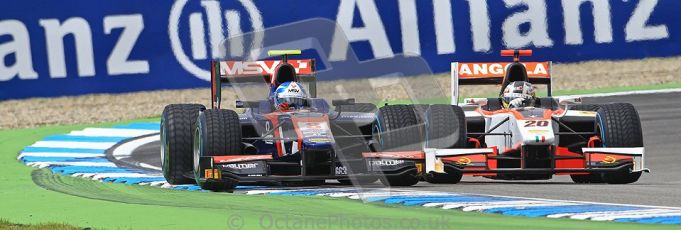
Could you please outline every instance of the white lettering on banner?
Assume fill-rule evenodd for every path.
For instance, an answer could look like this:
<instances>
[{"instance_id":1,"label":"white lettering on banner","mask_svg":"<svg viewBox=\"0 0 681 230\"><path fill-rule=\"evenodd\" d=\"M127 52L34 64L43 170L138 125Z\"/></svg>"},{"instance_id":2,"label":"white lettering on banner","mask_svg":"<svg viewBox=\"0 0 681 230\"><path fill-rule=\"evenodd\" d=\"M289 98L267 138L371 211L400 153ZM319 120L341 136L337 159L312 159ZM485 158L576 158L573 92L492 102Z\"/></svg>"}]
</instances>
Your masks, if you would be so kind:
<instances>
[{"instance_id":1,"label":"white lettering on banner","mask_svg":"<svg viewBox=\"0 0 681 230\"><path fill-rule=\"evenodd\" d=\"M470 17L471 31L473 43L473 50L477 52L487 52L491 49L490 32L490 17L488 9L486 0L468 0L469 4L470 12Z\"/></svg>"},{"instance_id":2,"label":"white lettering on banner","mask_svg":"<svg viewBox=\"0 0 681 230\"><path fill-rule=\"evenodd\" d=\"M399 10L402 39L402 50L405 56L420 56L421 52L420 45L419 33L418 24L418 19L416 5L416 0L399 0L398 2Z\"/></svg>"},{"instance_id":3,"label":"white lettering on banner","mask_svg":"<svg viewBox=\"0 0 681 230\"><path fill-rule=\"evenodd\" d=\"M191 57L187 55L182 45L179 30L181 28L180 23L183 11L189 0L178 0L173 3L169 16L168 29L171 46L174 55L183 68L198 78L203 80L210 81L210 70L199 67L196 62L205 63L208 57L206 49L208 49L205 43L206 30L204 27L203 14L200 12L189 13L189 36L191 43ZM233 37L239 36L243 33L241 29L241 14L236 10L231 9L222 11L220 1L191 1L191 3L200 3L205 12L205 15L208 21L208 34L210 46L210 53L212 58L220 58L226 56L228 51L230 57L238 57L252 52L246 52L243 40L239 38L235 39ZM245 10L250 20L251 26L253 31L263 31L264 27L262 17L260 12L251 0L240 0L238 1ZM264 33L254 33L251 43L250 51L258 50L262 47ZM224 50L225 47L223 43L225 36L222 30L226 23L227 36L231 38L228 50Z\"/></svg>"},{"instance_id":4,"label":"white lettering on banner","mask_svg":"<svg viewBox=\"0 0 681 230\"><path fill-rule=\"evenodd\" d=\"M504 0L507 8L511 8L521 6L527 6L527 10L522 12L518 12L510 16L504 21L502 26L503 36L503 44L508 48L512 49L526 47L532 45L536 47L549 47L553 45L553 41L549 38L547 20L546 5L543 0ZM529 32L522 34L519 26L525 23L529 23Z\"/></svg>"},{"instance_id":5,"label":"white lettering on banner","mask_svg":"<svg viewBox=\"0 0 681 230\"><path fill-rule=\"evenodd\" d=\"M140 35L144 28L143 16L140 14L135 14L131 15L120 15L108 16L104 18L104 30L105 34L111 34L112 30L118 28L124 28L116 44L110 54L107 60L108 75L134 74L149 73L149 65L147 60L128 60L129 57Z\"/></svg>"},{"instance_id":6,"label":"white lettering on banner","mask_svg":"<svg viewBox=\"0 0 681 230\"><path fill-rule=\"evenodd\" d=\"M449 0L433 0L433 12L436 40L437 54L449 54L455 52L455 48L454 31L453 24L452 9L451 4Z\"/></svg>"},{"instance_id":7,"label":"white lettering on banner","mask_svg":"<svg viewBox=\"0 0 681 230\"><path fill-rule=\"evenodd\" d=\"M594 20L594 39L596 43L611 43L613 39L611 22L610 7L608 0L562 0L564 20L565 38L565 43L569 45L578 45L583 44L583 39L580 21L581 17L580 11L580 7L583 3L588 2L591 4L591 8Z\"/></svg>"},{"instance_id":8,"label":"white lettering on banner","mask_svg":"<svg viewBox=\"0 0 681 230\"><path fill-rule=\"evenodd\" d=\"M662 24L653 26L648 26L646 25L653 12L654 9L658 2L658 0L640 0L637 6L625 27L626 41L630 42L634 41L651 40L657 40L667 38L669 37L669 33L666 25Z\"/></svg>"},{"instance_id":9,"label":"white lettering on banner","mask_svg":"<svg viewBox=\"0 0 681 230\"><path fill-rule=\"evenodd\" d=\"M492 28L492 18L487 0L452 1L446 0L432 0L432 11L419 15L418 7L421 2L414 0L398 0L399 16L381 15L374 0L341 0L336 17L348 40L342 39L343 33L335 34L329 58L332 62L345 60L349 46L346 42L369 42L374 58L393 57L394 53L381 17L394 26L398 19L401 32L400 41L393 42L407 55L431 54L435 52L440 55L456 53L454 18L454 8L465 9L464 3L469 5L470 38L458 38L472 41L471 49L476 52L490 52L492 45L491 34L502 34L501 44L509 48L542 47L553 47L554 43L549 36L547 20L563 21L563 25L551 25L564 29L564 44L569 45L584 45L584 28L592 28L582 23L582 18L593 18L593 42L601 44L619 42L619 44L666 39L671 39L667 23L659 20L667 19L667 11L658 19L654 14L660 0L645 0L617 3L607 0L561 0L561 5L554 4L562 13L547 15L547 5L547 0L503 0L507 11L513 12L510 16L501 19L501 28ZM90 77L96 75L95 61L106 62L107 74L113 75L149 73L151 68L147 59L129 59L136 56L134 47L144 34L145 24L141 14L103 16L103 34L115 36L114 30L121 29L119 37L106 37L116 41L109 55L103 53L95 60L94 53L107 50L93 50L94 46L102 36L93 36L92 32L101 33L102 28L90 27L90 23L81 17L45 18L30 23L10 19L0 20L0 36L5 37L0 44L0 81L39 79L32 61L47 63L45 76L52 78L64 78L68 76ZM233 38L243 34L241 23L250 23L253 31L264 31L261 13L251 0L237 0L242 5L226 9L217 1L200 1L178 0L173 3L168 20L169 39L174 56L185 70L206 81L210 80L210 72L206 60L225 56L240 57L253 54L262 47L264 33L254 33L252 42ZM243 72L270 71L274 66L241 66ZM30 40L44 36L45 50L35 50ZM434 34L422 34L418 24L430 23L432 18ZM613 20L613 11L631 9L631 12L616 12L624 16L626 20ZM365 26L361 27L351 27L354 17L360 18ZM193 4L197 12L184 12L187 4ZM27 28L33 28L37 24L43 28L30 35ZM486 70L490 75L500 70L490 65ZM225 37L231 37L229 44L220 44ZM70 73L67 67L74 66L77 73ZM179 28L189 31L180 37ZM520 31L523 25L530 29Z\"/></svg>"},{"instance_id":10,"label":"white lettering on banner","mask_svg":"<svg viewBox=\"0 0 681 230\"><path fill-rule=\"evenodd\" d=\"M192 56L194 59L199 60L206 59L207 55L206 50L207 50L205 42L197 42L203 40L205 34L204 23L202 17L203 17L201 13L192 13L189 17L189 24L191 44Z\"/></svg>"},{"instance_id":11,"label":"white lettering on banner","mask_svg":"<svg viewBox=\"0 0 681 230\"><path fill-rule=\"evenodd\" d=\"M370 45L375 58L386 58L394 56L392 49L376 6L374 0L341 0L337 14L336 21L340 29L335 32L329 56L329 61L341 61L347 59L347 53L349 46L348 42L364 41L368 41ZM363 27L352 27L352 23L354 16L355 8L357 8L360 17L365 26Z\"/></svg>"},{"instance_id":12,"label":"white lettering on banner","mask_svg":"<svg viewBox=\"0 0 681 230\"><path fill-rule=\"evenodd\" d=\"M64 46L64 36L71 34L74 38L74 45L76 49L76 57L79 76L84 77L94 76L95 74L92 34L89 24L85 19L78 17L74 17L66 20L61 24L58 19L40 19L39 24L45 29L45 37L47 48L47 52L50 76L53 78L65 78L67 74L66 70Z\"/></svg>"},{"instance_id":13,"label":"white lettering on banner","mask_svg":"<svg viewBox=\"0 0 681 230\"><path fill-rule=\"evenodd\" d=\"M24 24L17 20L0 20L0 36L8 35L12 37L11 41L0 43L0 81L7 81L17 76L21 79L37 79L38 75L33 68L32 61L31 49L28 31ZM15 62L12 66L7 66L5 60L6 56L14 54Z\"/></svg>"}]
</instances>

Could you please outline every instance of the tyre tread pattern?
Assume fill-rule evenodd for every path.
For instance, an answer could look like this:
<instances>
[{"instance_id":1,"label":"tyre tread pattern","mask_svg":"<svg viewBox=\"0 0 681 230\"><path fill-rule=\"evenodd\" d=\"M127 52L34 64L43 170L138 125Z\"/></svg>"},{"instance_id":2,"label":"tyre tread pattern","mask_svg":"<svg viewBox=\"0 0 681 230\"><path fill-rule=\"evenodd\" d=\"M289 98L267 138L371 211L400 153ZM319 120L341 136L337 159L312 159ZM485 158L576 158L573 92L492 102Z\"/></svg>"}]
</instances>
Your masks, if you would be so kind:
<instances>
[{"instance_id":1,"label":"tyre tread pattern","mask_svg":"<svg viewBox=\"0 0 681 230\"><path fill-rule=\"evenodd\" d=\"M643 139L642 128L639 115L634 106L628 103L614 103L601 105L598 111L598 121L602 131L602 139L604 147L643 147ZM638 180L641 175L641 172L632 173L627 170L609 173L603 173L602 176L603 181L610 184L625 184L632 183Z\"/></svg>"},{"instance_id":2,"label":"tyre tread pattern","mask_svg":"<svg viewBox=\"0 0 681 230\"><path fill-rule=\"evenodd\" d=\"M193 131L199 111L206 108L202 105L198 104L172 104L165 107L162 116L164 120L164 127L160 129L166 128L166 139L169 143L168 155L165 157L167 162L164 166L163 173L167 181L171 184L185 184L192 183L193 179L185 176L187 172L192 171L192 162L193 164L192 153Z\"/></svg>"}]
</instances>

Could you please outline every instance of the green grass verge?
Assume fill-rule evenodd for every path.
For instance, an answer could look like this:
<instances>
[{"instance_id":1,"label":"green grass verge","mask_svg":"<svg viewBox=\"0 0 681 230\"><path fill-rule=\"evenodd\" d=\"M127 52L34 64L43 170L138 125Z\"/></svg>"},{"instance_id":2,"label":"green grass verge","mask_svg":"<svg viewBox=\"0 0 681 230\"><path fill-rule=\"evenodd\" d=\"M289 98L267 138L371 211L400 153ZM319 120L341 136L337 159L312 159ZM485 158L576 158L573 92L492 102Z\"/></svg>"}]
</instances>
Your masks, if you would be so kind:
<instances>
[{"instance_id":1,"label":"green grass verge","mask_svg":"<svg viewBox=\"0 0 681 230\"><path fill-rule=\"evenodd\" d=\"M151 187L105 183L64 176L55 175L44 169L37 170L26 166L16 160L17 153L24 147L48 135L57 134L93 126L89 125L70 125L10 130L0 130L0 205L0 218L16 224L2 223L6 226L28 225L40 229L40 223L61 223L72 226L115 229L192 229L242 227L246 229L277 229L286 228L303 229L376 228L475 229L635 229L649 228L664 229L678 226L669 226L583 221L564 219L528 218L417 207L405 207L372 203L367 204L349 199L321 197L287 197L255 196L221 193L178 191ZM114 123L108 123L97 126L106 127Z\"/></svg>"},{"instance_id":2,"label":"green grass verge","mask_svg":"<svg viewBox=\"0 0 681 230\"><path fill-rule=\"evenodd\" d=\"M661 84L638 86L612 87L592 89L574 90L554 90L554 96L575 95L587 94L606 93L625 92L629 91L648 90L670 89L681 88L681 83L665 83ZM428 98L420 99L416 102L422 104L450 104L450 98L446 97L439 97L437 98ZM411 104L415 102L415 100L407 99L402 100L398 100L382 101L376 104L380 106L386 103L391 104ZM496 94L483 94L481 95L461 95L458 101L463 102L464 97L496 97Z\"/></svg>"}]
</instances>

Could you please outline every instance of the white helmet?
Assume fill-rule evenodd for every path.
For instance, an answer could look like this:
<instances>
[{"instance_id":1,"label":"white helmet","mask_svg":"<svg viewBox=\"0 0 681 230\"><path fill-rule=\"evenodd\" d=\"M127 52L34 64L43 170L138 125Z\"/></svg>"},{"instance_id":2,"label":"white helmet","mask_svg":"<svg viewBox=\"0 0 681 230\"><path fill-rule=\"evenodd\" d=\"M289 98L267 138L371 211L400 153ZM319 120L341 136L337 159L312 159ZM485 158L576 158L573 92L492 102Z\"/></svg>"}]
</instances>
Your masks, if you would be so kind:
<instances>
[{"instance_id":1,"label":"white helmet","mask_svg":"<svg viewBox=\"0 0 681 230\"><path fill-rule=\"evenodd\" d=\"M305 90L301 85L296 82L285 82L279 85L275 91L275 94L273 99L275 106L279 107L281 105L285 103L287 104L287 107L294 108L300 108L305 105L308 98L307 94Z\"/></svg>"},{"instance_id":2,"label":"white helmet","mask_svg":"<svg viewBox=\"0 0 681 230\"><path fill-rule=\"evenodd\" d=\"M507 85L503 92L502 98L503 102L506 107L521 107L530 106L534 104L535 100L535 90L533 86L529 82L521 81L515 81Z\"/></svg>"}]
</instances>

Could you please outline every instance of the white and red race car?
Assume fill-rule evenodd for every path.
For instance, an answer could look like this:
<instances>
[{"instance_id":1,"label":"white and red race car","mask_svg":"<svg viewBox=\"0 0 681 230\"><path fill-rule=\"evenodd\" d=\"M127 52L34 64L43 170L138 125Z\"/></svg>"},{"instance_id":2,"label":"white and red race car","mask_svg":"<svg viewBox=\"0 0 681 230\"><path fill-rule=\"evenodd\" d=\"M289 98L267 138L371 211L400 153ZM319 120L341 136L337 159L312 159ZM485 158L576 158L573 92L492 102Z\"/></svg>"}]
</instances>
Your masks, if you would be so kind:
<instances>
[{"instance_id":1,"label":"white and red race car","mask_svg":"<svg viewBox=\"0 0 681 230\"><path fill-rule=\"evenodd\" d=\"M372 169L392 174L411 169L415 178L421 177L433 183L458 183L462 176L481 176L494 179L515 180L533 180L550 179L554 175L569 175L575 183L600 183L625 184L637 181L643 172L649 171L644 165L644 153L641 123L637 112L631 104L621 103L592 105L581 104L581 97L551 97L551 62L520 62L519 57L532 55L531 50L503 50L501 56L513 56L514 62L476 63L453 62L451 72L451 105L412 105L416 119L399 118L396 105L385 106L379 110L375 136L376 152L364 153L365 158L393 162L389 169L382 169L380 165ZM508 84L517 81L526 81L534 84L547 85L548 96L537 98L535 104L519 108L503 107L501 98L466 98L459 104L459 85L501 85L503 90ZM420 132L403 128L410 125L417 126L420 120L424 125ZM421 149L403 143L417 143L424 142ZM403 167L396 166L395 159L400 161Z\"/></svg>"}]
</instances>

